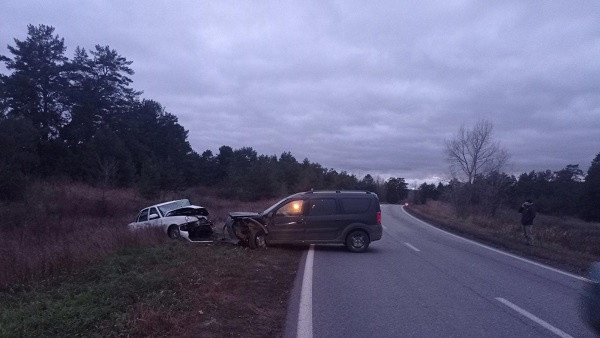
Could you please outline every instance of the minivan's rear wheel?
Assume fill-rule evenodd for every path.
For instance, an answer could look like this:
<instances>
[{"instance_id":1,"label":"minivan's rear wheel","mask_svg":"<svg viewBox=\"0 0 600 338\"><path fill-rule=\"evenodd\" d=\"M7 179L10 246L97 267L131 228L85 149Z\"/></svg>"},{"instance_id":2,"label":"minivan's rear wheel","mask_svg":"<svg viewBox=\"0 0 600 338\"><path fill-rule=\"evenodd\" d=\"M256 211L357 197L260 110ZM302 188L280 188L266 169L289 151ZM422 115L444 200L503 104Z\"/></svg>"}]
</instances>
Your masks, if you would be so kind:
<instances>
[{"instance_id":1,"label":"minivan's rear wheel","mask_svg":"<svg viewBox=\"0 0 600 338\"><path fill-rule=\"evenodd\" d=\"M354 230L347 235L346 242L346 246L349 251L356 252L362 252L366 251L370 243L369 237L367 233L361 230Z\"/></svg>"},{"instance_id":2,"label":"minivan's rear wheel","mask_svg":"<svg viewBox=\"0 0 600 338\"><path fill-rule=\"evenodd\" d=\"M179 239L180 237L180 233L179 229L177 225L171 225L168 229L168 234L169 238L174 239Z\"/></svg>"},{"instance_id":3,"label":"minivan's rear wheel","mask_svg":"<svg viewBox=\"0 0 600 338\"><path fill-rule=\"evenodd\" d=\"M266 243L266 235L263 230L251 230L249 241L249 247L253 249L257 249L266 248L267 244Z\"/></svg>"}]
</instances>

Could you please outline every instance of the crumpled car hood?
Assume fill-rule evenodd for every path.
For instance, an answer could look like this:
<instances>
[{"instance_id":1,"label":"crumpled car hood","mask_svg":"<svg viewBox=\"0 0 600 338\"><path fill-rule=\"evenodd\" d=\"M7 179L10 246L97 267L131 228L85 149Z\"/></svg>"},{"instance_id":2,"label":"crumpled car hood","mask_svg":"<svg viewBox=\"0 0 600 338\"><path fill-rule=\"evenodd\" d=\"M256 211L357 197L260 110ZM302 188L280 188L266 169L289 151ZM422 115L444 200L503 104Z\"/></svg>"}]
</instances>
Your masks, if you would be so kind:
<instances>
[{"instance_id":1,"label":"crumpled car hood","mask_svg":"<svg viewBox=\"0 0 600 338\"><path fill-rule=\"evenodd\" d=\"M165 217L172 216L206 216L210 215L207 209L203 207L191 205L192 206L188 206L172 210L168 212L165 216Z\"/></svg>"}]
</instances>

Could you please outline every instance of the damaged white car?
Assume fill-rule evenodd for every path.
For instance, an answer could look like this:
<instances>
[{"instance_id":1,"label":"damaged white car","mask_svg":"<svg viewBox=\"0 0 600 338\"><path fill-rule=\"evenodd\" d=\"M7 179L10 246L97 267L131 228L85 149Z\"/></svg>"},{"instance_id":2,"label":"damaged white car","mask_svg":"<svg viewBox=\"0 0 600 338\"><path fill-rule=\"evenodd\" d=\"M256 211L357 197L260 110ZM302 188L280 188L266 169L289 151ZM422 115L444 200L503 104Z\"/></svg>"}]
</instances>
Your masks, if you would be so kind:
<instances>
[{"instance_id":1,"label":"damaged white car","mask_svg":"<svg viewBox=\"0 0 600 338\"><path fill-rule=\"evenodd\" d=\"M209 214L207 209L200 206L192 205L188 199L181 199L154 205L145 208L140 211L135 221L129 224L128 227L133 230L142 228L153 227L161 228L170 238L175 239L183 238L192 241L197 241L210 240L214 231L212 222L207 219Z\"/></svg>"}]
</instances>

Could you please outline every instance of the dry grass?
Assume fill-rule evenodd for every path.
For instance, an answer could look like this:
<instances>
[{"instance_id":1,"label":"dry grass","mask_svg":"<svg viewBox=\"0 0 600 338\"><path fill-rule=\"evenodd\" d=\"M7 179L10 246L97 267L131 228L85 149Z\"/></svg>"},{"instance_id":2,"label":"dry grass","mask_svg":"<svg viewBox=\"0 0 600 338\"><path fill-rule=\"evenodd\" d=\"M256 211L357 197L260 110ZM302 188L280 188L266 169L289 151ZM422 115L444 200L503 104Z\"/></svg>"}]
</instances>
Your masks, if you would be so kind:
<instances>
[{"instance_id":1,"label":"dry grass","mask_svg":"<svg viewBox=\"0 0 600 338\"><path fill-rule=\"evenodd\" d=\"M465 218L458 217L452 207L448 204L437 201L430 201L425 205L410 205L409 211L437 225L468 236L473 237L503 248L542 260L547 263L570 269L577 272L585 271L591 262L600 260L600 223L587 223L578 219L569 217L557 217L540 214L536 217L533 228L536 239L535 247L526 246L520 222L520 215L517 211L508 209L501 209L494 218L473 214Z\"/></svg>"},{"instance_id":2,"label":"dry grass","mask_svg":"<svg viewBox=\"0 0 600 338\"><path fill-rule=\"evenodd\" d=\"M161 245L122 250L101 259L76 273L31 283L0 293L0 337L77 336L118 336L137 337L160 336L229 337L276 337L282 335L289 295L303 249L298 247L288 248L277 247L264 250L250 250L244 247L223 244L203 245L180 241L170 241Z\"/></svg>"},{"instance_id":3,"label":"dry grass","mask_svg":"<svg viewBox=\"0 0 600 338\"><path fill-rule=\"evenodd\" d=\"M128 326L132 329L129 334L136 336L176 335L200 337L274 337L281 336L283 332L288 299L300 257L304 248L295 247L285 248L276 247L263 250L252 250L242 247L209 247L195 246L188 249L196 259L187 259L185 272L174 270L167 274L167 278L182 287L177 289L178 294L194 305L186 311L182 311L171 316L164 316L165 311L158 311L152 306L143 306L135 308L129 314L130 319L138 318Z\"/></svg>"},{"instance_id":4,"label":"dry grass","mask_svg":"<svg viewBox=\"0 0 600 338\"><path fill-rule=\"evenodd\" d=\"M0 289L10 285L53 275L59 273L73 271L96 259L123 248L157 244L165 241L167 236L158 231L129 232L126 227L143 207L171 199L188 198L194 203L207 207L215 224L224 222L227 212L242 209L253 211L263 210L272 201L266 201L251 203L224 200L214 197L210 190L196 188L179 193L168 193L155 200L143 199L134 189L113 189L105 190L82 184L58 182L60 183L34 183L28 190L25 202L0 206L0 285Z\"/></svg>"}]
</instances>

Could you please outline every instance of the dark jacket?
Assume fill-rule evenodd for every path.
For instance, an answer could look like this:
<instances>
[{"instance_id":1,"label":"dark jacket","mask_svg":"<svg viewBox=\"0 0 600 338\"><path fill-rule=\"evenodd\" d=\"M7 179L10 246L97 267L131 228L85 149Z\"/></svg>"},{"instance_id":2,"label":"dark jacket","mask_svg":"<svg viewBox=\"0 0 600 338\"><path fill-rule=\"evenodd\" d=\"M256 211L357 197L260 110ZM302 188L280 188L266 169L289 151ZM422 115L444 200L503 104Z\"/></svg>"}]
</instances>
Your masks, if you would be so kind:
<instances>
[{"instance_id":1,"label":"dark jacket","mask_svg":"<svg viewBox=\"0 0 600 338\"><path fill-rule=\"evenodd\" d=\"M519 213L522 213L521 220L522 225L532 225L534 219L536 215L533 204L531 203L525 202L519 209Z\"/></svg>"}]
</instances>

